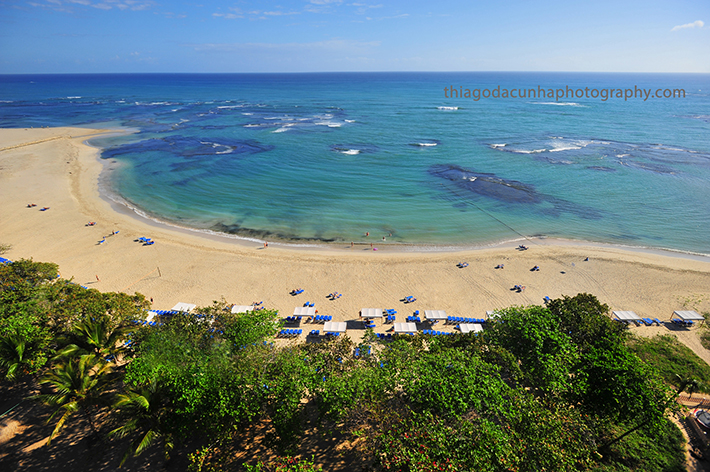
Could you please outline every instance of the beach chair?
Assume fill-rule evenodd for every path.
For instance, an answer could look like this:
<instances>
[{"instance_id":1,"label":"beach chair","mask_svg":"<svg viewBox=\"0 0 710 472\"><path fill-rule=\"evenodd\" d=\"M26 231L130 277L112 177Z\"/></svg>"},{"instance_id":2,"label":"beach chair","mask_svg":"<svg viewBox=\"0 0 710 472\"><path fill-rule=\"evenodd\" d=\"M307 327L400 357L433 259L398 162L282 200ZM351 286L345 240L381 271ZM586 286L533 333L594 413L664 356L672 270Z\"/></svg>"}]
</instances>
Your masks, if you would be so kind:
<instances>
[{"instance_id":1,"label":"beach chair","mask_svg":"<svg viewBox=\"0 0 710 472\"><path fill-rule=\"evenodd\" d=\"M654 318L653 320L658 326L662 326L663 324L658 318Z\"/></svg>"}]
</instances>

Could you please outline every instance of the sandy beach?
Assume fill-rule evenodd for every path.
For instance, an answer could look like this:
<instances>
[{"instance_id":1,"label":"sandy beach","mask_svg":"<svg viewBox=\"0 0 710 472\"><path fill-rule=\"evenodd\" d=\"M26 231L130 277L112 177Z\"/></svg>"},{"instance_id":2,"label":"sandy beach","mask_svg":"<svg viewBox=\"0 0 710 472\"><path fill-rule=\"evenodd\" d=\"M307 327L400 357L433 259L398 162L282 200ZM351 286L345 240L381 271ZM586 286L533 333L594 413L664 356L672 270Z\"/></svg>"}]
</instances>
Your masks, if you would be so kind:
<instances>
[{"instance_id":1,"label":"sandy beach","mask_svg":"<svg viewBox=\"0 0 710 472\"><path fill-rule=\"evenodd\" d=\"M287 316L306 301L314 302L320 314L332 314L335 321L348 321L349 334L356 339L364 331L357 319L360 308L395 308L401 321L415 310L444 309L449 315L483 318L486 311L516 305L542 304L543 298L590 292L614 310L631 310L642 316L669 320L673 310L688 309L710 312L710 258L541 239L526 240L529 251L518 251L516 242L493 248L442 252L393 250L380 240L373 240L376 252L367 243L350 249L350 243L304 249L225 238L181 230L146 220L100 196L98 181L104 164L98 158L98 150L83 143L90 137L116 131L79 128L0 129L0 243L13 246L4 256L12 260L27 258L58 263L63 277L102 291L139 292L154 300L155 309L169 309L179 301L204 305L223 298L229 303L246 306L256 301ZM658 332L672 332L708 362L710 353L701 347L696 332L665 327L638 327L633 332L652 335ZM153 238L155 244L147 247L134 240L139 237ZM331 291L344 294L333 302L326 298ZM406 305L400 300L411 294L417 301ZM288 292L301 287L305 292L295 297ZM521 293L511 290L517 284L527 287ZM391 328L378 322L377 333ZM468 267L458 269L457 262L468 262Z\"/></svg>"}]
</instances>

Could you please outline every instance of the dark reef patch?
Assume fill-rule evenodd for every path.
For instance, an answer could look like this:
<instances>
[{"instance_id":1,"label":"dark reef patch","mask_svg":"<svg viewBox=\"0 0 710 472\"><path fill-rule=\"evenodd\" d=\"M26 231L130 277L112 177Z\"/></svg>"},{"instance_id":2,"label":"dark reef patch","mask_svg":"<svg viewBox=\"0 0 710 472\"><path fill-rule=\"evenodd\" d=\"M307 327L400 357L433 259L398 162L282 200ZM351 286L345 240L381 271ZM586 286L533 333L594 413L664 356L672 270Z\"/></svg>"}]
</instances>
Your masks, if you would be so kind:
<instances>
[{"instance_id":1,"label":"dark reef patch","mask_svg":"<svg viewBox=\"0 0 710 472\"><path fill-rule=\"evenodd\" d=\"M558 216L563 212L571 213L585 219L602 219L602 214L594 208L576 204L566 200L537 192L534 186L517 181L504 179L493 174L476 172L453 164L435 164L430 167L428 171L430 175L452 182L453 188L449 188L451 193L457 195L461 194L460 190L465 190L464 195L473 196L472 194L497 200L507 204L537 206L543 204L551 204L553 207L543 206L537 208L541 213L553 216Z\"/></svg>"},{"instance_id":2,"label":"dark reef patch","mask_svg":"<svg viewBox=\"0 0 710 472\"><path fill-rule=\"evenodd\" d=\"M301 242L339 242L344 241L340 238L299 237L293 234L264 230L260 230L244 227L237 224L231 224L217 223L209 229L218 232L256 239L266 239L274 241Z\"/></svg>"}]
</instances>

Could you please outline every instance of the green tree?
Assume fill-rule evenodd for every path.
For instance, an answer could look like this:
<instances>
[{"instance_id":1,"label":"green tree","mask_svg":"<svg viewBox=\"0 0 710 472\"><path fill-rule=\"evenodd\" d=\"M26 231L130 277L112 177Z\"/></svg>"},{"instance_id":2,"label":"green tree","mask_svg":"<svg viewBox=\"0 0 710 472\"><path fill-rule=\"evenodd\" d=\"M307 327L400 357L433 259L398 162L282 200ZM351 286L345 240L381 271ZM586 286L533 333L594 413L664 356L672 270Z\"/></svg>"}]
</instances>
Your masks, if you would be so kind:
<instances>
[{"instance_id":1,"label":"green tree","mask_svg":"<svg viewBox=\"0 0 710 472\"><path fill-rule=\"evenodd\" d=\"M27 361L25 354L26 348L26 340L22 335L15 334L5 336L0 339L0 368L4 370L6 379L13 381L20 377L28 371L26 367Z\"/></svg>"},{"instance_id":2,"label":"green tree","mask_svg":"<svg viewBox=\"0 0 710 472\"><path fill-rule=\"evenodd\" d=\"M93 415L94 409L106 403L106 390L110 380L111 365L103 360L91 354L87 354L79 357L70 359L57 365L41 379L39 383L50 385L56 393L37 395L35 398L56 409L47 422L51 421L55 416L60 415L48 442L63 428L67 420L76 413L82 413L94 433L96 432Z\"/></svg>"},{"instance_id":3,"label":"green tree","mask_svg":"<svg viewBox=\"0 0 710 472\"><path fill-rule=\"evenodd\" d=\"M104 318L98 319L86 318L75 325L72 330L60 339L61 347L57 353L56 358L76 356L87 354L94 354L102 358L115 361L126 352L123 343L129 334L136 329L132 326L118 326L111 328L112 323Z\"/></svg>"},{"instance_id":4,"label":"green tree","mask_svg":"<svg viewBox=\"0 0 710 472\"><path fill-rule=\"evenodd\" d=\"M560 321L545 308L537 305L525 308L511 308L499 311L499 318L491 324L485 335L488 342L495 346L499 346L513 354L520 363L526 386L539 390L537 394L558 396L568 394L573 387L572 373L579 359L579 352L570 334L563 329Z\"/></svg>"},{"instance_id":5,"label":"green tree","mask_svg":"<svg viewBox=\"0 0 710 472\"><path fill-rule=\"evenodd\" d=\"M158 381L152 381L145 386L127 390L126 392L118 395L113 405L119 421L124 423L110 432L108 436L119 438L134 437L122 459L120 465L121 467L131 455L138 456L157 441L162 441L166 460L169 460L170 454L175 445L172 433L167 423L170 414L169 407L170 400L166 390Z\"/></svg>"},{"instance_id":6,"label":"green tree","mask_svg":"<svg viewBox=\"0 0 710 472\"><path fill-rule=\"evenodd\" d=\"M0 264L0 318L16 313L20 308L40 297L41 289L55 280L58 274L58 268L57 264L34 262L30 260L22 259L8 264Z\"/></svg>"}]
</instances>

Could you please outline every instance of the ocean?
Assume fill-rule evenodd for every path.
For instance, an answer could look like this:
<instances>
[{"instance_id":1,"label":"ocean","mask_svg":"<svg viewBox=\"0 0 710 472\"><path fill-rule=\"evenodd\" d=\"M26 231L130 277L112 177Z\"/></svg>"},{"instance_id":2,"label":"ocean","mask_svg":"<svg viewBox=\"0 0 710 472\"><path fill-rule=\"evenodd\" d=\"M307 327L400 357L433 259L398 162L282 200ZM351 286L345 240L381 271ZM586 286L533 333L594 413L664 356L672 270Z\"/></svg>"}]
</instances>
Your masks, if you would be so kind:
<instances>
[{"instance_id":1,"label":"ocean","mask_svg":"<svg viewBox=\"0 0 710 472\"><path fill-rule=\"evenodd\" d=\"M90 141L111 164L102 179L102 192L148 217L180 226L237 237L302 245L374 241L417 248L475 247L540 236L705 254L710 251L710 74L485 73L402 73L7 75L0 76L0 127L85 126L131 130L127 133Z\"/></svg>"}]
</instances>

